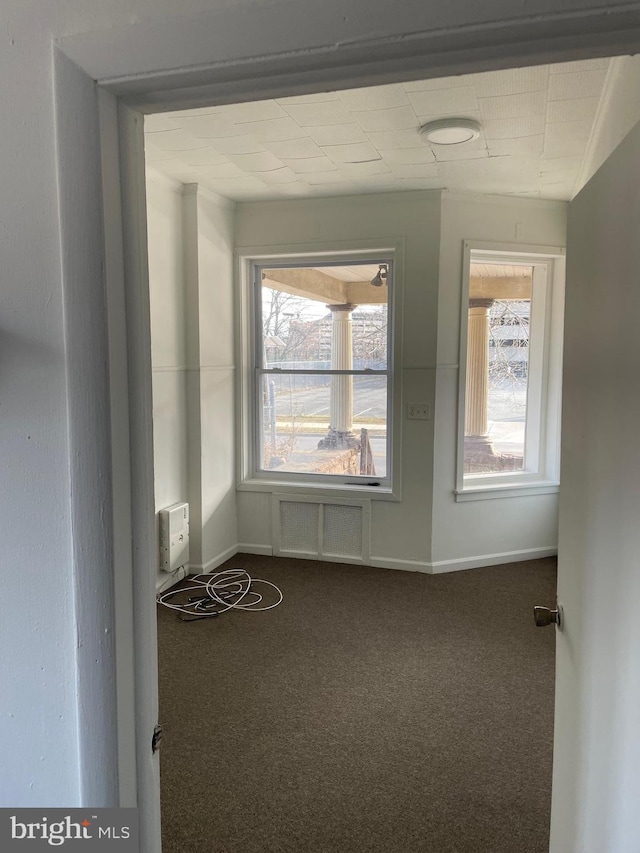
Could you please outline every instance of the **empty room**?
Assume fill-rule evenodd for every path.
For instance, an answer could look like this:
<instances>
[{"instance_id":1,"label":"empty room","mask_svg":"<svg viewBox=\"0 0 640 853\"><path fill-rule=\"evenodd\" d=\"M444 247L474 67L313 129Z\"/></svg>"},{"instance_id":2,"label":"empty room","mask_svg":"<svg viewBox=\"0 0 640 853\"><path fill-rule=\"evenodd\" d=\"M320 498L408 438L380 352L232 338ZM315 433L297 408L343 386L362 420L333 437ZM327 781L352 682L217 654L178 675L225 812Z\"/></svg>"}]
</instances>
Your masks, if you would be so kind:
<instances>
[{"instance_id":1,"label":"empty room","mask_svg":"<svg viewBox=\"0 0 640 853\"><path fill-rule=\"evenodd\" d=\"M156 524L162 816L164 850L275 851L545 851L549 849L554 726L555 630L562 630L562 607L556 600L567 219L569 205L636 122L628 106L639 91L639 62L625 57L579 61L148 114L144 128Z\"/></svg>"}]
</instances>

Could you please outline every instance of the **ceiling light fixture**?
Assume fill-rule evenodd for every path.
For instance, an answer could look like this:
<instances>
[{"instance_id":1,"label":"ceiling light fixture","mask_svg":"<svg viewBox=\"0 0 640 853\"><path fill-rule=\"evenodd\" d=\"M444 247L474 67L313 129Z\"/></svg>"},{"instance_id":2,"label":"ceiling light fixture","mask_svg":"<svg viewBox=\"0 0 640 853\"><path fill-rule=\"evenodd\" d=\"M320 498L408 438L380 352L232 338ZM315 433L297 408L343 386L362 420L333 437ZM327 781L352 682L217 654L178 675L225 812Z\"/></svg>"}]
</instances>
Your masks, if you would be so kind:
<instances>
[{"instance_id":1,"label":"ceiling light fixture","mask_svg":"<svg viewBox=\"0 0 640 853\"><path fill-rule=\"evenodd\" d=\"M478 122L470 119L454 118L448 118L430 122L421 127L419 131L421 137L426 141L432 144L443 145L456 145L477 139L480 134L481 127Z\"/></svg>"},{"instance_id":2,"label":"ceiling light fixture","mask_svg":"<svg viewBox=\"0 0 640 853\"><path fill-rule=\"evenodd\" d=\"M382 286L385 282L387 277L388 265L386 264L380 264L378 271L370 283L374 286Z\"/></svg>"}]
</instances>

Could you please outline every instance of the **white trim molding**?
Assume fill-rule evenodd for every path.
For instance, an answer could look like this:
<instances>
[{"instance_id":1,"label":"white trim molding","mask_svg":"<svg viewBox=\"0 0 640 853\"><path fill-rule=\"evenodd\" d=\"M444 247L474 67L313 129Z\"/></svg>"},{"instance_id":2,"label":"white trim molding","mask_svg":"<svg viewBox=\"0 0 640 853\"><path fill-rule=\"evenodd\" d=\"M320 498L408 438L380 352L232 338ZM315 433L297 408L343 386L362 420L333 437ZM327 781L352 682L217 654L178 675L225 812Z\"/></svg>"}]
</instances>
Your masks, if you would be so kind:
<instances>
[{"instance_id":1,"label":"white trim molding","mask_svg":"<svg viewBox=\"0 0 640 853\"><path fill-rule=\"evenodd\" d=\"M460 558L434 562L430 564L431 572L435 574L471 569L524 561L534 560L557 555L557 547L551 546L491 554L476 557Z\"/></svg>"}]
</instances>

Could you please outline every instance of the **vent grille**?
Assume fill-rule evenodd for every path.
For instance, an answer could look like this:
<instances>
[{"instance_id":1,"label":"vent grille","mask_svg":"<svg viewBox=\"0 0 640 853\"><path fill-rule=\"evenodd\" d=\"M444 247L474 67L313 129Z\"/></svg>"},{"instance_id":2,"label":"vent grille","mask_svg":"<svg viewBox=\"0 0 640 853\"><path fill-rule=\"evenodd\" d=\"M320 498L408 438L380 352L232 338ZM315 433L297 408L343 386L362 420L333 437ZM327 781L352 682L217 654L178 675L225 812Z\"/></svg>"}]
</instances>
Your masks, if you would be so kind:
<instances>
[{"instance_id":1,"label":"vent grille","mask_svg":"<svg viewBox=\"0 0 640 853\"><path fill-rule=\"evenodd\" d=\"M368 501L328 500L322 502L314 498L287 496L273 494L274 552L283 556L317 557L337 561L362 563L367 561L369 556L370 520L370 505Z\"/></svg>"},{"instance_id":2,"label":"vent grille","mask_svg":"<svg viewBox=\"0 0 640 853\"><path fill-rule=\"evenodd\" d=\"M317 555L319 551L319 523L320 505L311 503L301 502L281 501L280 506L280 549L286 551Z\"/></svg>"},{"instance_id":3,"label":"vent grille","mask_svg":"<svg viewBox=\"0 0 640 853\"><path fill-rule=\"evenodd\" d=\"M323 555L361 557L362 553L362 506L336 505L326 504L324 508L323 527Z\"/></svg>"}]
</instances>

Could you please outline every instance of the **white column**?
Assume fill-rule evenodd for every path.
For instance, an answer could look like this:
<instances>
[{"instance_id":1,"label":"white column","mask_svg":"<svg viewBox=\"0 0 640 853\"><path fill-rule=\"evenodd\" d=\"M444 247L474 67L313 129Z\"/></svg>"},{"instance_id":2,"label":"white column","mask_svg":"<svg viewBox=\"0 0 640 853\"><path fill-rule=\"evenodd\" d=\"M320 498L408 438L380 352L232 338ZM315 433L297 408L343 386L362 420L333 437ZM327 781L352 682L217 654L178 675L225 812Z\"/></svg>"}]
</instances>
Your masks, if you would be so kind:
<instances>
[{"instance_id":1,"label":"white column","mask_svg":"<svg viewBox=\"0 0 640 853\"><path fill-rule=\"evenodd\" d=\"M352 325L352 310L356 306L348 305L331 305L332 319L331 366L333 370L353 370ZM345 375L332 376L330 402L330 430L340 433L350 433L353 425L353 377Z\"/></svg>"},{"instance_id":2,"label":"white column","mask_svg":"<svg viewBox=\"0 0 640 853\"><path fill-rule=\"evenodd\" d=\"M465 421L465 436L482 437L486 436L488 427L488 382L489 360L489 312L493 299L473 299L469 302L468 325L467 364Z\"/></svg>"},{"instance_id":3,"label":"white column","mask_svg":"<svg viewBox=\"0 0 640 853\"><path fill-rule=\"evenodd\" d=\"M331 379L330 402L330 420L328 436L319 443L320 448L335 447L350 447L355 445L356 440L352 433L353 423L353 377L349 375L333 375ZM332 370L353 370L352 323L352 311L357 306L350 304L328 305L332 313L331 366Z\"/></svg>"}]
</instances>

